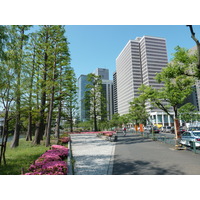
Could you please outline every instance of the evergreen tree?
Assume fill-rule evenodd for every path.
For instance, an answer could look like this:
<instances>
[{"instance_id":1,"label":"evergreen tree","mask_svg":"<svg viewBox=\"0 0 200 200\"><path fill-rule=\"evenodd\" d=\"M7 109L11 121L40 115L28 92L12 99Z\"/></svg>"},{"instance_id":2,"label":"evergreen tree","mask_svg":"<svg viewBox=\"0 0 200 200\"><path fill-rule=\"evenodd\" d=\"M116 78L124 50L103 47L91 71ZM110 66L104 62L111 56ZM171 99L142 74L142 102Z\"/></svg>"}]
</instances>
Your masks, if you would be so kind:
<instances>
[{"instance_id":1,"label":"evergreen tree","mask_svg":"<svg viewBox=\"0 0 200 200\"><path fill-rule=\"evenodd\" d=\"M98 131L98 125L97 127L98 121L99 120L103 120L104 116L105 118L106 106L106 102L105 98L103 94L102 81L100 77L101 76L95 76L97 75L90 73L92 74L88 74L87 78L90 83L85 87L90 90L85 92L85 106L89 113L88 113L93 122L94 126L94 131Z\"/></svg>"},{"instance_id":2,"label":"evergreen tree","mask_svg":"<svg viewBox=\"0 0 200 200\"><path fill-rule=\"evenodd\" d=\"M24 55L25 57L24 46L25 46L28 39L28 36L25 32L30 29L30 26L26 25L17 25L15 26L11 26L10 31L10 42L9 46L12 48L13 54L11 55L13 55L11 59L13 59L13 68L15 71L16 77L15 88L15 102L16 108L15 113L16 111L15 127L13 139L11 146L13 148L18 146L19 144L19 139L21 123L20 121L21 115L21 88L22 74L25 66L24 65Z\"/></svg>"}]
</instances>

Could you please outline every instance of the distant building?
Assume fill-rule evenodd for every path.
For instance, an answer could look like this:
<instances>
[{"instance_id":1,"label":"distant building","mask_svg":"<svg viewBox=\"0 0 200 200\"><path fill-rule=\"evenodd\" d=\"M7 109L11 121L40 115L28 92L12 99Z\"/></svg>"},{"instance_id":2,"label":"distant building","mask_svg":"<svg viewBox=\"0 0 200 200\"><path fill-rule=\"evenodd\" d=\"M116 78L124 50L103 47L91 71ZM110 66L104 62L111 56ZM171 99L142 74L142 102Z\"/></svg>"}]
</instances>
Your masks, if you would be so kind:
<instances>
[{"instance_id":1,"label":"distant building","mask_svg":"<svg viewBox=\"0 0 200 200\"><path fill-rule=\"evenodd\" d=\"M102 80L109 80L109 70L104 68L96 68L94 72L94 74L100 76Z\"/></svg>"},{"instance_id":2,"label":"distant building","mask_svg":"<svg viewBox=\"0 0 200 200\"><path fill-rule=\"evenodd\" d=\"M106 100L107 117L108 120L111 120L112 118L113 112L114 114L113 97L113 81L111 80L109 80L109 70L104 68L96 68L94 72L94 74L100 76L102 80L102 84Z\"/></svg>"},{"instance_id":3,"label":"distant building","mask_svg":"<svg viewBox=\"0 0 200 200\"><path fill-rule=\"evenodd\" d=\"M117 91L117 75L116 70L113 74L113 100L114 114L117 113L118 113L118 106Z\"/></svg>"},{"instance_id":4,"label":"distant building","mask_svg":"<svg viewBox=\"0 0 200 200\"><path fill-rule=\"evenodd\" d=\"M163 38L148 36L144 36L142 37L138 37L134 40L129 40L119 55L116 59L117 86L118 113L121 115L129 113L129 104L134 98L138 97L138 88L143 84L158 89L162 87L163 85L156 82L154 78L156 73L158 73L168 64L166 45L166 40ZM162 110L155 108L151 109L150 104L147 104L147 110L151 116L151 121L155 124L162 123L162 125L169 124L173 122Z\"/></svg>"},{"instance_id":5,"label":"distant building","mask_svg":"<svg viewBox=\"0 0 200 200\"><path fill-rule=\"evenodd\" d=\"M113 119L112 118L113 112L114 114L113 99L113 81L111 80L102 80L102 86L104 91L106 102L107 118L109 120Z\"/></svg>"},{"instance_id":6,"label":"distant building","mask_svg":"<svg viewBox=\"0 0 200 200\"><path fill-rule=\"evenodd\" d=\"M96 75L100 76L102 80L102 85L104 92L106 100L107 118L108 120L112 119L112 116L114 112L113 99L113 81L111 80L109 80L109 70L107 69L101 68L97 68L93 73ZM84 102L85 96L85 92L89 89L86 89L86 85L90 84L89 83L87 80L87 75L81 75L78 79L78 105L79 109L78 110L79 120L81 121L85 121L89 120L90 116L89 117L88 112L85 107L85 100Z\"/></svg>"},{"instance_id":7,"label":"distant building","mask_svg":"<svg viewBox=\"0 0 200 200\"><path fill-rule=\"evenodd\" d=\"M85 100L84 102L85 97L85 93L88 89L86 87L87 83L88 85L89 83L87 80L87 75L80 75L80 77L78 79L78 110L79 120L82 121L87 121L89 118L89 116L87 116L87 112L85 106Z\"/></svg>"}]
</instances>

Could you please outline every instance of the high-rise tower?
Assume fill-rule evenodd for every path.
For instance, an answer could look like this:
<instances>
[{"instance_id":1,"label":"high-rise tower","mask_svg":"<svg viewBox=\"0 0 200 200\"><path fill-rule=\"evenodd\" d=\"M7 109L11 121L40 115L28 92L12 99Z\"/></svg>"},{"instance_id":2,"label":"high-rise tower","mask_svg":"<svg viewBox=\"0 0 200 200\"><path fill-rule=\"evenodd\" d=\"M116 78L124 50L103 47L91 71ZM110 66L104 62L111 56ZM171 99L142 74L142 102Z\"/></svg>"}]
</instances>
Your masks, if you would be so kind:
<instances>
[{"instance_id":1,"label":"high-rise tower","mask_svg":"<svg viewBox=\"0 0 200 200\"><path fill-rule=\"evenodd\" d=\"M116 61L117 85L118 113L121 115L129 113L129 104L134 98L138 97L138 88L143 84L158 89L163 85L158 83L154 80L156 73L161 72L162 68L166 67L167 63L168 63L166 45L166 40L163 38L148 36L144 36L142 37L138 37L134 40L129 40L128 42L117 58ZM164 118L164 113L160 110L156 108L151 109L149 104L147 104L147 109L153 117L157 123L165 121ZM167 116L169 124L170 120Z\"/></svg>"}]
</instances>

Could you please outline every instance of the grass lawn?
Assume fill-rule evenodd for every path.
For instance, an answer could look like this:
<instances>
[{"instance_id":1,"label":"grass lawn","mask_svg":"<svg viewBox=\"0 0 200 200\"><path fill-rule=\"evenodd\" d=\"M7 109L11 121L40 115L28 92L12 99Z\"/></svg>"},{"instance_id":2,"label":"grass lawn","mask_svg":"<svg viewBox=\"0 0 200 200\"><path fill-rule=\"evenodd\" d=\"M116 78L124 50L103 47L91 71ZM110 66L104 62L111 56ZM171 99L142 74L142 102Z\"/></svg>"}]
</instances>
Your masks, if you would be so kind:
<instances>
[{"instance_id":1,"label":"grass lawn","mask_svg":"<svg viewBox=\"0 0 200 200\"><path fill-rule=\"evenodd\" d=\"M22 168L24 168L25 173L26 173L29 167L33 162L35 160L42 154L46 151L50 149L50 147L45 147L45 145L44 144L38 145L32 145L32 142L30 141L25 141L25 139L20 139L19 144L20 145L16 148L10 148L10 144L8 141L7 146L6 155L5 153L7 165L2 164L0 167L0 175L20 175L21 173ZM52 140L51 143L53 144Z\"/></svg>"}]
</instances>

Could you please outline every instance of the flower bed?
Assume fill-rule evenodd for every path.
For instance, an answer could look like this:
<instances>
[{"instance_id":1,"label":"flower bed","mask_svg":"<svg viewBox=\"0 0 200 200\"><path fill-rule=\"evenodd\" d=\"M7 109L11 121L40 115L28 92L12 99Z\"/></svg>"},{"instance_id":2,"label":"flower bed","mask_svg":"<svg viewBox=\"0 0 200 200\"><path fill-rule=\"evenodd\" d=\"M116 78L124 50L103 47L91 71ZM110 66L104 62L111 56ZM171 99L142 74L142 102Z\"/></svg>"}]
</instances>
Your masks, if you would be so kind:
<instances>
[{"instance_id":1,"label":"flower bed","mask_svg":"<svg viewBox=\"0 0 200 200\"><path fill-rule=\"evenodd\" d=\"M70 137L63 137L58 140L63 144L65 144L69 142L70 141L71 141Z\"/></svg>"},{"instance_id":2,"label":"flower bed","mask_svg":"<svg viewBox=\"0 0 200 200\"><path fill-rule=\"evenodd\" d=\"M95 132L72 132L68 134L113 134L117 132L113 131L97 131Z\"/></svg>"},{"instance_id":3,"label":"flower bed","mask_svg":"<svg viewBox=\"0 0 200 200\"><path fill-rule=\"evenodd\" d=\"M63 146L59 145L52 145L52 149L47 151L38 158L29 168L29 173L24 174L27 175L66 175L67 173L67 165L66 161L62 161L67 158L69 150L69 149Z\"/></svg>"},{"instance_id":4,"label":"flower bed","mask_svg":"<svg viewBox=\"0 0 200 200\"><path fill-rule=\"evenodd\" d=\"M102 133L103 135L111 137L113 136L113 133Z\"/></svg>"}]
</instances>

